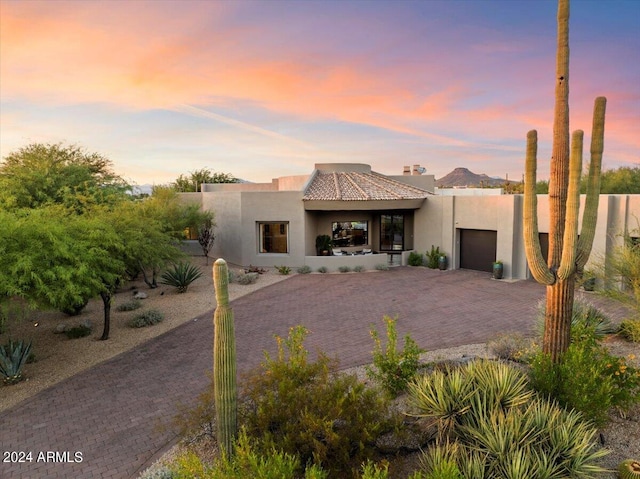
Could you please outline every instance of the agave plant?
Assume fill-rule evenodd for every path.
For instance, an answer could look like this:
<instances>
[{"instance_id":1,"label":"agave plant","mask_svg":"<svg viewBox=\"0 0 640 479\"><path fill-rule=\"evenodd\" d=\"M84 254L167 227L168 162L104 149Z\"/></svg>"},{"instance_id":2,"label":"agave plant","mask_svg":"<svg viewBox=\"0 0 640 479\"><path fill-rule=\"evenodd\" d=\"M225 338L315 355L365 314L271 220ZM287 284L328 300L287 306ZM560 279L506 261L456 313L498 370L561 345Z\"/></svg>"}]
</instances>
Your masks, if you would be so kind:
<instances>
[{"instance_id":1,"label":"agave plant","mask_svg":"<svg viewBox=\"0 0 640 479\"><path fill-rule=\"evenodd\" d=\"M173 268L167 271L162 274L160 283L176 287L179 293L183 293L187 291L188 286L194 281L202 276L201 270L188 262L181 262L174 265Z\"/></svg>"},{"instance_id":2,"label":"agave plant","mask_svg":"<svg viewBox=\"0 0 640 479\"><path fill-rule=\"evenodd\" d=\"M28 358L31 350L32 342L26 343L22 340L13 342L11 339L7 344L0 346L0 375L2 373L4 384L14 384L22 380L22 369Z\"/></svg>"}]
</instances>

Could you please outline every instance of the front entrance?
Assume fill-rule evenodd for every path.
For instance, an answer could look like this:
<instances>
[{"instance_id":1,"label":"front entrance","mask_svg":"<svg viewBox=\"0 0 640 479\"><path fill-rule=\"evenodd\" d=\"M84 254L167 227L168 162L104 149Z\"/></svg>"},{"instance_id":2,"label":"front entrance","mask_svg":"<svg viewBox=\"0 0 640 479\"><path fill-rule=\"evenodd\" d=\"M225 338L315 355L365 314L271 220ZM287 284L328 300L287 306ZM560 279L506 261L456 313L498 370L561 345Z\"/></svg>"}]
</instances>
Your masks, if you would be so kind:
<instances>
[{"instance_id":1,"label":"front entrance","mask_svg":"<svg viewBox=\"0 0 640 479\"><path fill-rule=\"evenodd\" d=\"M387 252L400 252L404 250L404 214L382 214L380 217L380 251Z\"/></svg>"}]
</instances>

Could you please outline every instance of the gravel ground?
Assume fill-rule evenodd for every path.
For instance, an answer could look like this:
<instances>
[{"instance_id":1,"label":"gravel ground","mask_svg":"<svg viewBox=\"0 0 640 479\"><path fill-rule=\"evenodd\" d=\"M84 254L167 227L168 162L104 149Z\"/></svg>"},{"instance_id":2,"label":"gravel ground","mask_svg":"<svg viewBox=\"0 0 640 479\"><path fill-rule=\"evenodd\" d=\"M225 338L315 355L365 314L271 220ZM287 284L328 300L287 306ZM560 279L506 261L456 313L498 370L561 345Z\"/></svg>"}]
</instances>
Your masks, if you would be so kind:
<instances>
[{"instance_id":1,"label":"gravel ground","mask_svg":"<svg viewBox=\"0 0 640 479\"><path fill-rule=\"evenodd\" d=\"M56 383L81 371L134 347L214 308L215 302L212 281L212 259L207 264L203 257L192 257L192 262L201 268L204 274L190 286L186 294L178 294L175 288L162 285L155 289L150 289L141 281L131 283L115 295L112 306L110 340L101 342L103 309L101 300L92 300L78 317L70 317L58 312L29 312L26 320L10 322L9 329L2 337L32 339L36 361L27 365L24 370L26 380L14 386L0 386L0 411L5 410ZM631 458L640 459L640 407L636 407L624 417L614 415L610 424L602 432L606 447L613 452L601 462L604 467L615 469L622 459ZM459 358L465 356L489 357L485 344L475 344L455 348L431 351L422 356L424 361L433 361ZM231 301L255 290L289 278L272 269L261 275L254 285L231 284L229 290ZM165 313L164 321L152 327L135 329L129 327L127 323L133 316L147 309L157 309ZM63 334L53 334L60 323L73 326L89 320L95 329L89 337L70 340ZM624 356L635 354L636 358L631 363L640 368L640 353L638 345L613 337L608 340L608 347L613 354ZM135 289L149 294L141 309L130 312L117 312L117 306L132 299ZM407 457L404 469L410 470L417 461L417 457ZM362 368L357 368L355 372L362 378L366 377ZM615 479L614 473L602 476L607 479ZM241 271L241 268L230 265L230 269ZM171 457L174 450L165 456L164 460Z\"/></svg>"}]
</instances>

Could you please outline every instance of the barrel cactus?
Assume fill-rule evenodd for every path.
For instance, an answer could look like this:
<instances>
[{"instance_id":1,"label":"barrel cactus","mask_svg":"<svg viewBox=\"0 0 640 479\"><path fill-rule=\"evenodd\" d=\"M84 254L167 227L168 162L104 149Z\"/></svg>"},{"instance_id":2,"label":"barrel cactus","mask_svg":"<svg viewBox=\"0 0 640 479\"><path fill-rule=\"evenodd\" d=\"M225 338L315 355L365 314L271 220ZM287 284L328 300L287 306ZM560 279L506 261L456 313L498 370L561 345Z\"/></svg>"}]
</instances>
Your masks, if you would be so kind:
<instances>
[{"instance_id":1,"label":"barrel cactus","mask_svg":"<svg viewBox=\"0 0 640 479\"><path fill-rule=\"evenodd\" d=\"M640 478L640 461L636 460L629 459L624 461L619 465L618 470L618 475L620 479L636 479Z\"/></svg>"},{"instance_id":2,"label":"barrel cactus","mask_svg":"<svg viewBox=\"0 0 640 479\"><path fill-rule=\"evenodd\" d=\"M217 304L214 315L213 379L214 385L214 396L217 426L217 435L218 443L224 453L228 455L233 452L233 446L237 432L237 396L236 373L236 354L233 311L229 306L229 299L228 290L229 276L226 262L222 259L217 259L213 266L213 275L215 295Z\"/></svg>"}]
</instances>

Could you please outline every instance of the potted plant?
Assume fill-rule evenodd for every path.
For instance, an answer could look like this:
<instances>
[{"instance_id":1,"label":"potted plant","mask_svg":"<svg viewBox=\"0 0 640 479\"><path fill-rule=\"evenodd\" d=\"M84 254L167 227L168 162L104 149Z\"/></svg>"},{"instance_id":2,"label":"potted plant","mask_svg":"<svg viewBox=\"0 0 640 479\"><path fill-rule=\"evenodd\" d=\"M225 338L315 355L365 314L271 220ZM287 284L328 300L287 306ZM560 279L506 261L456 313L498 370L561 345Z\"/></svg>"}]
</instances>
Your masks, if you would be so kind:
<instances>
[{"instance_id":1,"label":"potted plant","mask_svg":"<svg viewBox=\"0 0 640 479\"><path fill-rule=\"evenodd\" d=\"M503 262L500 260L498 260L493 262L493 269L492 267L493 274L493 278L496 279L502 279L503 275Z\"/></svg>"},{"instance_id":2,"label":"potted plant","mask_svg":"<svg viewBox=\"0 0 640 479\"><path fill-rule=\"evenodd\" d=\"M325 234L326 235L318 235L316 238L316 247L318 255L327 256L330 254L332 246L332 241L330 236Z\"/></svg>"},{"instance_id":3,"label":"potted plant","mask_svg":"<svg viewBox=\"0 0 640 479\"><path fill-rule=\"evenodd\" d=\"M443 253L441 253L438 258L438 269L441 270L446 270L447 268L447 258L445 254Z\"/></svg>"}]
</instances>

